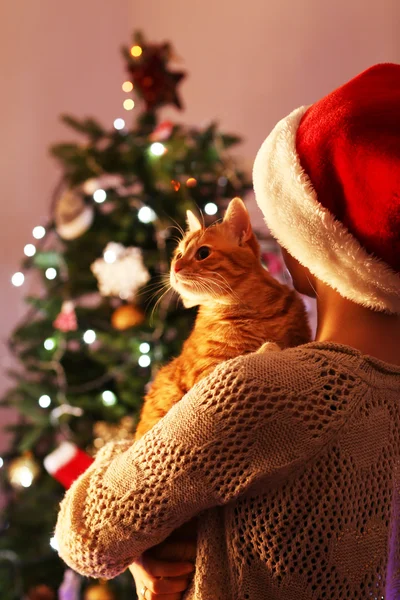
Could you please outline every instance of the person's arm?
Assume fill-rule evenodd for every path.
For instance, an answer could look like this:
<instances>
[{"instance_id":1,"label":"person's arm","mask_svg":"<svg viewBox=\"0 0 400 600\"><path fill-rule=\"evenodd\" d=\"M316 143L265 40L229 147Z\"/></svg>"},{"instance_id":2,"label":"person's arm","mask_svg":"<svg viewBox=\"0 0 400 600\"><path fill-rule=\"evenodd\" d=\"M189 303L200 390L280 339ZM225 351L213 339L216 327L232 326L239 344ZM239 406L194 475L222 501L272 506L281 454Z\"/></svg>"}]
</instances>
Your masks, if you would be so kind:
<instances>
[{"instance_id":1,"label":"person's arm","mask_svg":"<svg viewBox=\"0 0 400 600\"><path fill-rule=\"evenodd\" d=\"M228 503L258 483L273 485L277 476L284 477L308 458L325 442L327 433L342 422L342 410L326 411L323 429L317 432L311 427L313 414L318 419L323 404L330 404L323 397L311 399L304 394L316 378L307 364L300 365L297 373L293 364L285 365L280 358L284 353L272 353L228 361L219 367L208 377L200 382L146 435L124 452L115 456L112 448L103 450L96 461L71 487L61 505L56 532L61 557L75 570L86 576L111 578L122 572L149 548L158 544L174 530L204 509ZM294 410L297 402L305 404L309 419L305 420L303 410Z\"/></svg>"}]
</instances>

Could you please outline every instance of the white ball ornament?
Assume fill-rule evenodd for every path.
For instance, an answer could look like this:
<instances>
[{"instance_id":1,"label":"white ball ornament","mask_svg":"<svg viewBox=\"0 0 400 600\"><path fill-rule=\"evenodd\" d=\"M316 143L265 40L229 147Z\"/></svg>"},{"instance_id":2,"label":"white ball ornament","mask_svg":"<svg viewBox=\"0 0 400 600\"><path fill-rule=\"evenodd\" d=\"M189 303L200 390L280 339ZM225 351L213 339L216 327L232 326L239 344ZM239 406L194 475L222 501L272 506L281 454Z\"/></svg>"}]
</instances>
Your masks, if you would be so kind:
<instances>
[{"instance_id":1,"label":"white ball ornament","mask_svg":"<svg viewBox=\"0 0 400 600\"><path fill-rule=\"evenodd\" d=\"M78 193L73 190L67 190L60 198L55 209L55 214L56 230L59 236L66 240L72 240L78 238L89 229L93 221L94 215L94 210L92 206L86 205L82 197Z\"/></svg>"}]
</instances>

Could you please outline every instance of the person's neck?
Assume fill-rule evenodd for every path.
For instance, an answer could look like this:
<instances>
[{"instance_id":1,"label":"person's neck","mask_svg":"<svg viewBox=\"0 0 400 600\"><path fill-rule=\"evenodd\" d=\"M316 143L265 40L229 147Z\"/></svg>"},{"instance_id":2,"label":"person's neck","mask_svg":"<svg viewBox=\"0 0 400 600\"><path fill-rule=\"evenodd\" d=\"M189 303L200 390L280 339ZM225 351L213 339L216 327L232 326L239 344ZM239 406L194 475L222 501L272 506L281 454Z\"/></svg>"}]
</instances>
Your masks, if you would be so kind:
<instances>
[{"instance_id":1,"label":"person's neck","mask_svg":"<svg viewBox=\"0 0 400 600\"><path fill-rule=\"evenodd\" d=\"M372 356L389 363L400 366L400 317L368 309L342 297L336 291L322 283L318 281L317 292L317 302L318 320L315 341L329 341L350 346L358 350L363 354Z\"/></svg>"}]
</instances>

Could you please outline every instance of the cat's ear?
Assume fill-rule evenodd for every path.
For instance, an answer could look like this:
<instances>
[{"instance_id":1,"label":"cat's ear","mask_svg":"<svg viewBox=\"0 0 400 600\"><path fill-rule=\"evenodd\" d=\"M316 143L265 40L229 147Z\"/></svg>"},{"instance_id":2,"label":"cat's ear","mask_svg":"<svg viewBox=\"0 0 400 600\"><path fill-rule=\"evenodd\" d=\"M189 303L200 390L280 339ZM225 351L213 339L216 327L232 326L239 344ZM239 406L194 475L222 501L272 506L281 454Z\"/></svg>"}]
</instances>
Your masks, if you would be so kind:
<instances>
[{"instance_id":1,"label":"cat's ear","mask_svg":"<svg viewBox=\"0 0 400 600\"><path fill-rule=\"evenodd\" d=\"M241 198L235 197L230 202L224 217L223 222L227 224L231 232L240 243L246 243L253 235L249 214Z\"/></svg>"},{"instance_id":2,"label":"cat's ear","mask_svg":"<svg viewBox=\"0 0 400 600\"><path fill-rule=\"evenodd\" d=\"M200 222L197 218L192 211L188 210L186 212L188 229L191 233L202 229L202 226Z\"/></svg>"}]
</instances>

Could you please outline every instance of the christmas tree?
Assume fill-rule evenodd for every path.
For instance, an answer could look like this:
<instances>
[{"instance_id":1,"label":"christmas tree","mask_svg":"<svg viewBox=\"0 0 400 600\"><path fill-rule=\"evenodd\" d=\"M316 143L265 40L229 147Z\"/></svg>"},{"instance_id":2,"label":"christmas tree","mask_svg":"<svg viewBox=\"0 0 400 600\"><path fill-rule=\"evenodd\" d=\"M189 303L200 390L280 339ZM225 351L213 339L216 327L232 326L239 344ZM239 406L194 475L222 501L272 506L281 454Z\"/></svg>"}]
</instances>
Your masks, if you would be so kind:
<instances>
[{"instance_id":1,"label":"christmas tree","mask_svg":"<svg viewBox=\"0 0 400 600\"><path fill-rule=\"evenodd\" d=\"M62 117L63 121L82 137L79 143L59 143L50 150L62 167L63 176L54 193L48 221L34 228L32 243L27 244L22 268L11 278L15 286L40 281L40 292L26 296L27 315L10 336L9 346L20 366L8 374L13 383L1 403L15 408L20 418L13 428L13 442L0 471L7 504L1 519L0 554L0 597L4 600L26 597L32 600L53 599L64 577L65 598L90 598L88 583L68 572L65 578L65 565L59 560L51 537L64 487L44 469L45 458L65 440L73 443L83 463L109 440L132 437L146 387L160 365L177 355L189 332L196 312L185 309L171 297L167 284L170 254L185 226L185 210L201 211L207 224L220 217L229 199L244 195L251 183L226 151L241 140L236 136L220 133L215 122L202 129L160 119L160 108L170 105L182 109L178 86L186 74L170 68L174 52L168 43L152 44L135 34L132 46L122 49L128 75L124 84L126 114L135 116L132 126L117 118L111 131L92 118ZM105 586L91 587L92 598L134 598L132 578L127 574ZM65 472L57 478L65 482Z\"/></svg>"}]
</instances>

